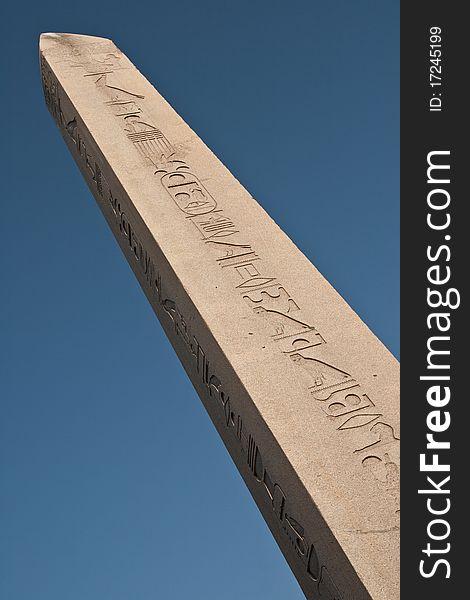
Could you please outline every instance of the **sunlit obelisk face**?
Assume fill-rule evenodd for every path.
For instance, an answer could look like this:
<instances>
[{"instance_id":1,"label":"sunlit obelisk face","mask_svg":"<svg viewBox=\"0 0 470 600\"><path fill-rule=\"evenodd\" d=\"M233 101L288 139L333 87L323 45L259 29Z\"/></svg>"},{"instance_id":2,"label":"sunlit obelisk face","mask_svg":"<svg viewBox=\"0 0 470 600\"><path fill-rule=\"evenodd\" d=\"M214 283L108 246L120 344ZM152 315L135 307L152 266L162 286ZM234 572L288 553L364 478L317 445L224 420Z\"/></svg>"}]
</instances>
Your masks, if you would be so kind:
<instances>
[{"instance_id":1,"label":"sunlit obelisk face","mask_svg":"<svg viewBox=\"0 0 470 600\"><path fill-rule=\"evenodd\" d=\"M70 34L44 34L41 39L41 69L46 103L106 219L227 448L307 597L323 600L397 600L399 592L399 364L332 287L199 138L110 40ZM184 445L177 422L165 425L174 428L175 444ZM165 376L155 364L156 379ZM123 348L123 369L126 353L136 349Z\"/></svg>"}]
</instances>

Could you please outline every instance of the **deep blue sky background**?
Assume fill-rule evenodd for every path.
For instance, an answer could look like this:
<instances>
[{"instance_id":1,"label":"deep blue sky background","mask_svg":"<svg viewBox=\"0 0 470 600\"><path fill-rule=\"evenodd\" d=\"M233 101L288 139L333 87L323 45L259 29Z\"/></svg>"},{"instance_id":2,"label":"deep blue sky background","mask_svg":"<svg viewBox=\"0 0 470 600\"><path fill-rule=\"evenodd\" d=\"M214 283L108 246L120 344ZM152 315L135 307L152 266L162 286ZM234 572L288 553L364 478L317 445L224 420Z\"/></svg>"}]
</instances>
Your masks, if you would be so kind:
<instances>
[{"instance_id":1,"label":"deep blue sky background","mask_svg":"<svg viewBox=\"0 0 470 600\"><path fill-rule=\"evenodd\" d=\"M118 248L45 107L40 86L37 52L40 31L76 32L111 37L192 126L396 355L399 347L399 171L399 1L244 1L59 2L43 1L1 3L2 117L2 239L0 461L0 598L7 600L216 600L300 600L302 594Z\"/></svg>"}]
</instances>

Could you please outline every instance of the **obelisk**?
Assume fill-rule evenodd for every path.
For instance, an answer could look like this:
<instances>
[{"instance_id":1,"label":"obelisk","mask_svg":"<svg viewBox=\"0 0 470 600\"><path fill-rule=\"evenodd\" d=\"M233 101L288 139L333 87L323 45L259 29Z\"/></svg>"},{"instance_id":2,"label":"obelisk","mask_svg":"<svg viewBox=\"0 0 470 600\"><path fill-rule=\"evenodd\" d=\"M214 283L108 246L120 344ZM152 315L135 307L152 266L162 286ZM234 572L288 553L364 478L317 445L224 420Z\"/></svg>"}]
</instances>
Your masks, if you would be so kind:
<instances>
[{"instance_id":1,"label":"obelisk","mask_svg":"<svg viewBox=\"0 0 470 600\"><path fill-rule=\"evenodd\" d=\"M323 600L396 600L399 596L399 366L396 360L316 269L202 141L110 40L74 34L43 33L40 43L41 70L46 102L69 148L182 363L306 596Z\"/></svg>"}]
</instances>

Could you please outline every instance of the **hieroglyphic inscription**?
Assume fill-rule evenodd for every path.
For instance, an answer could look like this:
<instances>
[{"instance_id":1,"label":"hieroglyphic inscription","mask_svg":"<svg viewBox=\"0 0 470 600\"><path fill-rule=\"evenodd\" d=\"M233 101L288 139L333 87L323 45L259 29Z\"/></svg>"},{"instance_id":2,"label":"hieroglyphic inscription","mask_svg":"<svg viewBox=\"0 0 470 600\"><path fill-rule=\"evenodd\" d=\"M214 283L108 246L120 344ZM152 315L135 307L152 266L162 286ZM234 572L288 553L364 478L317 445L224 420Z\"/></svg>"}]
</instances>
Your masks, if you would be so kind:
<instances>
[{"instance_id":1,"label":"hieroglyphic inscription","mask_svg":"<svg viewBox=\"0 0 470 600\"><path fill-rule=\"evenodd\" d=\"M103 60L101 70L97 72L95 63L76 62L76 67L92 71L85 74L105 96L104 102L122 124L126 136L145 160L155 168L155 175L181 212L192 222L202 236L202 242L215 250L215 262L224 270L233 274L234 286L247 306L264 320L265 328L281 353L306 372L310 379L309 392L320 408L323 415L342 433L366 429L370 435L366 443L359 446L352 441L351 447L365 469L381 482L398 504L398 470L393 458L393 448L399 442L394 430L356 380L348 373L320 359L317 350L327 343L321 333L301 318L301 307L272 273L263 269L263 261L249 242L243 239L237 226L219 205L160 130L149 122L137 101L144 98L110 82L108 77L116 71L117 54L108 54ZM223 383L213 371L208 355L200 345L176 303L165 294L161 276L129 219L123 201L114 194L104 176L98 161L87 147L74 115L64 115L57 83L44 60L42 66L44 91L47 104L56 121L75 146L76 151L98 194L110 207L118 228L138 264L155 302L171 320L175 333L183 342L208 395L220 407L225 425L236 439L252 474L266 494L282 530L287 537L322 599L341 600L340 595L314 545L292 513L292 508L280 485L273 480L264 464L260 448L246 426L240 410L236 408Z\"/></svg>"}]
</instances>

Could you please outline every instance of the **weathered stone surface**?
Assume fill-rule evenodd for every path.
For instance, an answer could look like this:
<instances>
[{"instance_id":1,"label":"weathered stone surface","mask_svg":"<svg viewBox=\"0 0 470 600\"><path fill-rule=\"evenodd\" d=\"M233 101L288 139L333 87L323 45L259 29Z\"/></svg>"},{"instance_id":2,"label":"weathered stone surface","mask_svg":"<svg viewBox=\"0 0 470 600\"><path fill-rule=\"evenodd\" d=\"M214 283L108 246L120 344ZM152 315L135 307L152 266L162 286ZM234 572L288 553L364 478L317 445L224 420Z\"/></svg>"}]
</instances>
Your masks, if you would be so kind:
<instances>
[{"instance_id":1,"label":"weathered stone surface","mask_svg":"<svg viewBox=\"0 0 470 600\"><path fill-rule=\"evenodd\" d=\"M46 102L101 209L213 421L307 597L328 600L353 599L396 600L399 595L399 368L396 360L242 186L110 40L86 36L48 33L41 36L40 48L42 76Z\"/></svg>"}]
</instances>

